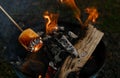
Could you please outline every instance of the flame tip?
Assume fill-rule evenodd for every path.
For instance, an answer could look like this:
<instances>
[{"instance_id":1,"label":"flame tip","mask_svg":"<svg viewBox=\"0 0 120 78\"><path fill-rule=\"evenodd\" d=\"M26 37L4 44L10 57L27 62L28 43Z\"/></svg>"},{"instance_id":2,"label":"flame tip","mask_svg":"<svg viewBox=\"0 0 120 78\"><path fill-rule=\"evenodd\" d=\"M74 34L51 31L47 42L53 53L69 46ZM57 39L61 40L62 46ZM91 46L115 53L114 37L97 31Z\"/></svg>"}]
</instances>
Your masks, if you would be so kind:
<instances>
[{"instance_id":1,"label":"flame tip","mask_svg":"<svg viewBox=\"0 0 120 78\"><path fill-rule=\"evenodd\" d=\"M46 34L51 34L53 31L58 30L57 26L57 22L59 14L55 13L50 13L47 11L46 11L43 16L44 16L44 19L47 19L46 26Z\"/></svg>"},{"instance_id":2,"label":"flame tip","mask_svg":"<svg viewBox=\"0 0 120 78\"><path fill-rule=\"evenodd\" d=\"M90 21L94 23L95 23L97 18L98 18L99 14L96 8L94 7L89 7L85 9L85 12L89 14L88 19L85 21Z\"/></svg>"}]
</instances>

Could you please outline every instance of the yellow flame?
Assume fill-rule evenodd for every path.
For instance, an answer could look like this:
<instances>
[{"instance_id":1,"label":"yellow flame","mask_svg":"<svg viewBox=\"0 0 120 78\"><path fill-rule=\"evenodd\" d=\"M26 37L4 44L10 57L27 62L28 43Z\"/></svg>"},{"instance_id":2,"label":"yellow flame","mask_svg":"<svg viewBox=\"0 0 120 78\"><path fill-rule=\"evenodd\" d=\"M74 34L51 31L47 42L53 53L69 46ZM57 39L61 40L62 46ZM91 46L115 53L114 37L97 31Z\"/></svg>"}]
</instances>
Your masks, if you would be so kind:
<instances>
[{"instance_id":1,"label":"yellow flame","mask_svg":"<svg viewBox=\"0 0 120 78\"><path fill-rule=\"evenodd\" d=\"M59 28L57 26L58 14L49 13L47 10L44 14L44 18L47 19L46 26L46 34L50 34L54 32L52 31L55 31Z\"/></svg>"}]
</instances>

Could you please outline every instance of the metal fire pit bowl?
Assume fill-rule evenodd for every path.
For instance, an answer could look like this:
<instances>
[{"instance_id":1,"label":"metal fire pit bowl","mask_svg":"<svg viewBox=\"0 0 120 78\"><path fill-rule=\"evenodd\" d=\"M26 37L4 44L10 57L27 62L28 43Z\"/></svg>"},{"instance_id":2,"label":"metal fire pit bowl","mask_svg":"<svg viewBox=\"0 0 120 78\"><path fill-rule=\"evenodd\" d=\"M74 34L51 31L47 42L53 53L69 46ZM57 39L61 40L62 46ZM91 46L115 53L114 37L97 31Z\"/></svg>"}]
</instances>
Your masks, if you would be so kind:
<instances>
[{"instance_id":1,"label":"metal fire pit bowl","mask_svg":"<svg viewBox=\"0 0 120 78\"><path fill-rule=\"evenodd\" d=\"M49 60L47 55L45 51L42 48L37 54L33 53L33 55L37 55L37 57L32 57L32 58L30 57L32 53L27 52L27 50L26 50L22 47L18 41L18 38L20 34L20 32L15 32L14 37L11 37L10 41L7 45L7 48L5 52L5 56L10 64L12 64L13 67L16 73L19 78L29 78L27 77L31 75L29 74L35 74L39 72L34 73L36 72L33 71L37 71L36 70L29 72L27 72L27 75L26 72L24 72L22 73L21 70L19 70L22 64L28 59L39 61L42 61L42 65L43 65L41 70L40 73L45 74L45 71L46 73L48 66L47 68ZM82 78L88 78L92 76L98 72L101 68L103 66L105 58L105 46L103 42L104 41L100 41L100 42L96 48L92 55L88 61L85 65L80 72L79 77ZM76 34L78 35L78 39L70 40L72 44L75 44L80 38L84 37L85 30L81 30L80 25L78 24L76 24L68 22L63 22L63 21L58 23L59 26L64 26L65 28L65 34L70 30ZM24 29L29 28L33 29L36 32L45 31L45 24L43 20L42 22L36 23L39 25L31 25L33 26L27 25L25 26ZM70 78L74 78L75 76L75 74L73 73L69 73L71 74L67 77ZM30 76L33 78L37 78L38 77L34 77ZM23 73L24 73L25 73L24 75ZM43 45L44 47L44 44ZM27 57L29 58L26 58Z\"/></svg>"}]
</instances>

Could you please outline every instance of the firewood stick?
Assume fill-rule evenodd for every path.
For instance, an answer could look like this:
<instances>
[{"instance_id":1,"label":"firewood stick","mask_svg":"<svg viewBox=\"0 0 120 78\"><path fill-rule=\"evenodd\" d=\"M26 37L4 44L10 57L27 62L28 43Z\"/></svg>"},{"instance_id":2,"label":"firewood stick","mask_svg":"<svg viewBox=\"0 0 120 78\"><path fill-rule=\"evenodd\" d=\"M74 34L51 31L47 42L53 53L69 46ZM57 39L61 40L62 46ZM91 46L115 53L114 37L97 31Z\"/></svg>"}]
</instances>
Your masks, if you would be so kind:
<instances>
[{"instance_id":1,"label":"firewood stick","mask_svg":"<svg viewBox=\"0 0 120 78\"><path fill-rule=\"evenodd\" d=\"M89 54L85 54L87 55L82 58L81 59L82 61L81 62L82 68L83 66L87 61L89 57L90 57L97 45L101 39L103 35L103 33L99 31L95 28L94 27L94 32L93 30L92 34L87 34L91 36L87 38L88 39L84 41L83 39L82 43L83 41L86 45L85 44L83 48L79 47L78 52L80 54L82 54L83 51L83 53L86 52ZM81 43L76 43L80 45L80 44L83 45ZM78 48L77 46L76 48ZM85 62L82 62L83 61Z\"/></svg>"},{"instance_id":2,"label":"firewood stick","mask_svg":"<svg viewBox=\"0 0 120 78\"><path fill-rule=\"evenodd\" d=\"M5 15L13 22L18 29L22 32L23 30L14 20L3 8L0 4L0 8Z\"/></svg>"}]
</instances>

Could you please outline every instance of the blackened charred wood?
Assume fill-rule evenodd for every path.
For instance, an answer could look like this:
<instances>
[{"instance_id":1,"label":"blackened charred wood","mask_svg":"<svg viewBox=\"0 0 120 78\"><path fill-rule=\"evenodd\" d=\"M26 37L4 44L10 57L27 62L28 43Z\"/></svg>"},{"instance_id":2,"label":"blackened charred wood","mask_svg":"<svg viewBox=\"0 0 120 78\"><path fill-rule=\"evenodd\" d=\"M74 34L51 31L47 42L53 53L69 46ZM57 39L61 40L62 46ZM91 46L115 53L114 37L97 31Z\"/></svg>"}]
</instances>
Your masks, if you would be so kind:
<instances>
[{"instance_id":1,"label":"blackened charred wood","mask_svg":"<svg viewBox=\"0 0 120 78\"><path fill-rule=\"evenodd\" d=\"M71 31L69 31L68 34L71 38L78 38L78 36L76 34Z\"/></svg>"},{"instance_id":2,"label":"blackened charred wood","mask_svg":"<svg viewBox=\"0 0 120 78\"><path fill-rule=\"evenodd\" d=\"M64 52L65 52L64 47L63 49L59 43L58 45L58 42L54 39L56 38L52 37L45 42L47 44L45 44L47 52L47 54L50 60L50 62L54 64L55 65L50 64L50 65L53 69L56 68L55 64L56 66L58 62L59 63L65 58L59 56Z\"/></svg>"},{"instance_id":3,"label":"blackened charred wood","mask_svg":"<svg viewBox=\"0 0 120 78\"><path fill-rule=\"evenodd\" d=\"M75 56L76 58L78 56L78 52L77 51L71 43L66 37L65 35L62 35L60 39L57 39L57 40L64 48L65 49L67 50L65 51L70 53L70 54Z\"/></svg>"},{"instance_id":4,"label":"blackened charred wood","mask_svg":"<svg viewBox=\"0 0 120 78\"><path fill-rule=\"evenodd\" d=\"M47 48L48 52L46 53L48 53L51 60L51 63L54 63L49 65L54 69L55 68L56 70L55 64L56 66L59 62L59 67L61 65L60 61L61 63L63 59L64 61L67 56L67 54L69 54L75 57L79 56L78 55L75 48L74 47L71 43L67 38L65 35L64 36L62 32L58 32L54 31L53 34L49 35L46 35L43 39L45 46L47 46L48 50ZM63 57L64 54L65 57Z\"/></svg>"}]
</instances>

